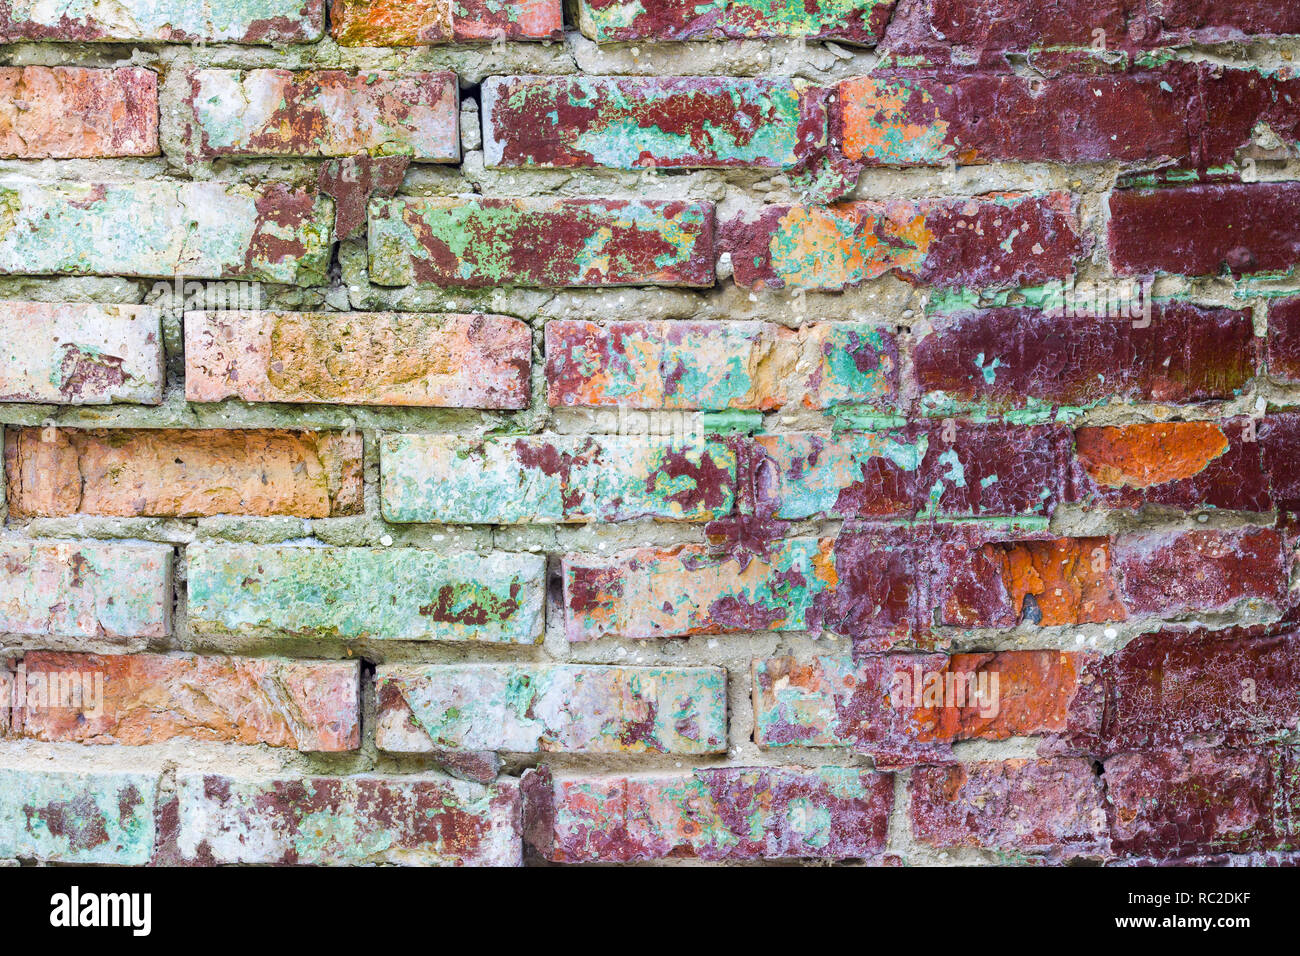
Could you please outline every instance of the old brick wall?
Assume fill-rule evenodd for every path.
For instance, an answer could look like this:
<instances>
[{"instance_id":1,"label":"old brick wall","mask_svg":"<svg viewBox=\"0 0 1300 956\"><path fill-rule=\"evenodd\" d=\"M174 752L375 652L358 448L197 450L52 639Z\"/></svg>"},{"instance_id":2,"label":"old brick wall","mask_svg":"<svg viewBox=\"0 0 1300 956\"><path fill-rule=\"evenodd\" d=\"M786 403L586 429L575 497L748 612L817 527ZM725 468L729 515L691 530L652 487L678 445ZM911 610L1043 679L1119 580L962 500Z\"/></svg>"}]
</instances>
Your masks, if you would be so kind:
<instances>
[{"instance_id":1,"label":"old brick wall","mask_svg":"<svg viewBox=\"0 0 1300 956\"><path fill-rule=\"evenodd\" d=\"M1275 0L575 0L240 0L0 1L0 386L5 510L0 559L0 860L100 863L531 863L808 860L883 863L1286 861L1300 834L1300 601L1293 590L1300 477L1300 4Z\"/></svg>"}]
</instances>

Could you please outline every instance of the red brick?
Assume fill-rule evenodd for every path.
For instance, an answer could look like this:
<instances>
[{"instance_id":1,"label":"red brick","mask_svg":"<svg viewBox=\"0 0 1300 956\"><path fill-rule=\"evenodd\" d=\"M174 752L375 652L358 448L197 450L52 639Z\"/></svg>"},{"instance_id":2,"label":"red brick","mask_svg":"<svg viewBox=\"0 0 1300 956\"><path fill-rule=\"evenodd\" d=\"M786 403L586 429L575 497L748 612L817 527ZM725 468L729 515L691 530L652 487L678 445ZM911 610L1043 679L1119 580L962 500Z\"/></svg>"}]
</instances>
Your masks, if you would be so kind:
<instances>
[{"instance_id":1,"label":"red brick","mask_svg":"<svg viewBox=\"0 0 1300 956\"><path fill-rule=\"evenodd\" d=\"M136 41L171 43L234 43L276 46L317 41L323 32L323 0L263 0L226 7L218 13L206 4L152 0L114 0L113 4L71 5L63 2L51 4L38 0L0 0L0 42L35 41L75 42Z\"/></svg>"},{"instance_id":2,"label":"red brick","mask_svg":"<svg viewBox=\"0 0 1300 956\"><path fill-rule=\"evenodd\" d=\"M103 655L35 652L24 655L22 665L29 689L27 699L20 697L14 713L14 732L37 740L100 744L146 745L178 737L198 740L286 747L304 751L344 752L360 747L359 666L357 662L298 661L170 654ZM48 693L41 706L33 706L32 688L49 688L75 677L85 691L93 689L98 701L83 693L82 707L59 707L74 700Z\"/></svg>"},{"instance_id":3,"label":"red brick","mask_svg":"<svg viewBox=\"0 0 1300 956\"><path fill-rule=\"evenodd\" d=\"M177 776L175 823L161 849L172 857L165 862L195 865L253 864L274 865L368 865L519 866L522 860L519 781L507 777L487 787L434 775L319 777L286 776L277 778L229 777L216 774L182 773Z\"/></svg>"},{"instance_id":4,"label":"red brick","mask_svg":"<svg viewBox=\"0 0 1300 956\"><path fill-rule=\"evenodd\" d=\"M1067 738L1071 747L1093 756L1109 757L1122 752L1177 748L1193 742L1200 746L1238 746L1264 743L1294 732L1300 724L1300 703L1294 690L1300 683L1300 634L1292 632L1271 636L1229 636L1217 631L1177 629L1142 635L1117 652L1090 664L1085 673L1105 687L1105 720L1090 729L1072 725Z\"/></svg>"},{"instance_id":5,"label":"red brick","mask_svg":"<svg viewBox=\"0 0 1300 956\"><path fill-rule=\"evenodd\" d=\"M636 409L756 409L769 412L788 405L820 409L842 404L892 404L899 392L899 351L894 333L863 323L820 323L791 331L774 323L741 321L699 322L677 320L600 323L554 319L545 325L548 402L553 407L579 406Z\"/></svg>"},{"instance_id":6,"label":"red brick","mask_svg":"<svg viewBox=\"0 0 1300 956\"><path fill-rule=\"evenodd\" d=\"M1215 508L1254 512L1271 512L1273 504L1265 474L1256 426L1247 418L1215 422L1180 422L1109 427L1087 427L1076 430L1076 477L1081 501L1136 510L1148 504L1180 509Z\"/></svg>"},{"instance_id":7,"label":"red brick","mask_svg":"<svg viewBox=\"0 0 1300 956\"><path fill-rule=\"evenodd\" d=\"M548 768L527 771L523 779L525 838L547 861L577 863L586 862L621 863L686 857L712 861L732 861L813 858L831 860L877 857L884 849L889 815L893 805L893 776L846 767L826 767L815 769L720 767L689 772L626 777L562 776L554 780Z\"/></svg>"},{"instance_id":8,"label":"red brick","mask_svg":"<svg viewBox=\"0 0 1300 956\"><path fill-rule=\"evenodd\" d=\"M636 0L582 0L578 8L578 25L585 35L599 42L774 39L793 37L834 40L843 43L871 46L880 39L894 9L895 0L868 0L848 5L809 4L783 7L765 0L656 0L648 5Z\"/></svg>"},{"instance_id":9,"label":"red brick","mask_svg":"<svg viewBox=\"0 0 1300 956\"><path fill-rule=\"evenodd\" d=\"M1300 183L1254 183L1250 184L1198 185L1173 188L1117 190L1110 195L1109 248L1111 266L1121 275L1147 275L1159 272L1192 276L1284 271L1300 263Z\"/></svg>"},{"instance_id":10,"label":"red brick","mask_svg":"<svg viewBox=\"0 0 1300 956\"><path fill-rule=\"evenodd\" d=\"M1108 49L1140 49L1191 43L1210 43L1300 32L1300 12L1275 0L1251 0L1230 4L1206 0L1059 0L1048 6L1037 0L922 0L901 8L890 28L889 45L892 52L919 54L946 59L950 47L968 48L992 59L994 54L1048 47L1091 47L1097 39L1094 31L1101 30Z\"/></svg>"},{"instance_id":11,"label":"red brick","mask_svg":"<svg viewBox=\"0 0 1300 956\"><path fill-rule=\"evenodd\" d=\"M1276 380L1289 384L1300 384L1300 296L1270 301L1268 308L1268 334L1266 355L1269 375Z\"/></svg>"},{"instance_id":12,"label":"red brick","mask_svg":"<svg viewBox=\"0 0 1300 956\"><path fill-rule=\"evenodd\" d=\"M521 0L505 5L483 0L344 0L332 0L330 11L331 33L341 46L416 46L452 42L488 42L498 39L511 41L558 39L562 37L562 0Z\"/></svg>"},{"instance_id":13,"label":"red brick","mask_svg":"<svg viewBox=\"0 0 1300 956\"><path fill-rule=\"evenodd\" d=\"M528 405L532 350L531 329L519 319L493 315L444 315L420 313L372 313L235 311L185 313L186 399L191 402L214 402L233 397L248 402L521 409Z\"/></svg>"},{"instance_id":14,"label":"red brick","mask_svg":"<svg viewBox=\"0 0 1300 956\"><path fill-rule=\"evenodd\" d=\"M375 153L409 155L416 161L454 163L460 160L458 85L455 74L448 72L350 72L339 70L308 70L258 69L248 70L192 69L187 72L181 134L188 161L233 157L325 157Z\"/></svg>"},{"instance_id":15,"label":"red brick","mask_svg":"<svg viewBox=\"0 0 1300 956\"><path fill-rule=\"evenodd\" d=\"M638 285L709 287L715 283L713 205L709 203L645 200L449 198L401 197L371 202L368 233L372 282L392 286L416 285L458 288L537 287L557 288Z\"/></svg>"},{"instance_id":16,"label":"red brick","mask_svg":"<svg viewBox=\"0 0 1300 956\"><path fill-rule=\"evenodd\" d=\"M992 413L1037 406L1084 406L1107 400L1180 403L1233 398L1254 376L1256 348L1250 311L1205 308L1186 303L1166 302L1153 304L1148 327L1126 317L1089 317L1053 314L1026 308L1002 308L935 316L931 333L921 336L913 349L913 364L923 402L941 412L971 408Z\"/></svg>"},{"instance_id":17,"label":"red brick","mask_svg":"<svg viewBox=\"0 0 1300 956\"><path fill-rule=\"evenodd\" d=\"M1118 574L1122 579L1123 602L1133 616L1168 616L1198 611L1226 610L1243 601L1279 608L1284 607L1288 588L1288 564L1286 542L1281 532L1265 528L1249 528L1236 531L1198 530L1118 537L1110 549Z\"/></svg>"},{"instance_id":18,"label":"red brick","mask_svg":"<svg viewBox=\"0 0 1300 956\"><path fill-rule=\"evenodd\" d=\"M1274 414L1266 417L1257 425L1257 435L1262 452L1264 469L1268 476L1272 496L1277 507L1284 512L1300 512L1300 412Z\"/></svg>"},{"instance_id":19,"label":"red brick","mask_svg":"<svg viewBox=\"0 0 1300 956\"><path fill-rule=\"evenodd\" d=\"M1080 679L1089 655L1056 651L1014 651L992 654L866 656L855 664L846 658L820 657L805 665L790 656L754 661L753 674L756 741L761 747L846 747L873 757L878 766L892 766L951 759L953 742L978 739L1001 740L1015 737L1060 734L1069 727L1096 730L1101 714L1100 684Z\"/></svg>"},{"instance_id":20,"label":"red brick","mask_svg":"<svg viewBox=\"0 0 1300 956\"><path fill-rule=\"evenodd\" d=\"M754 214L739 214L720 228L720 250L730 253L736 284L746 287L839 290L891 273L912 282L944 288L1034 285L1069 276L1086 249L1072 198L1062 192L1042 195L1016 194L959 199L863 201L824 206L766 206Z\"/></svg>"},{"instance_id":21,"label":"red brick","mask_svg":"<svg viewBox=\"0 0 1300 956\"><path fill-rule=\"evenodd\" d=\"M97 69L66 67L29 66L0 68L0 158L26 159L151 156L158 154L158 120L157 73L143 68Z\"/></svg>"},{"instance_id":22,"label":"red brick","mask_svg":"<svg viewBox=\"0 0 1300 956\"><path fill-rule=\"evenodd\" d=\"M1051 515L1059 502L1072 500L1069 430L1062 426L1011 426L957 421L913 424L897 430L836 435L800 432L755 436L743 457L742 486L751 489L745 508L784 519L812 517L873 518L937 515L945 517Z\"/></svg>"},{"instance_id":23,"label":"red brick","mask_svg":"<svg viewBox=\"0 0 1300 956\"><path fill-rule=\"evenodd\" d=\"M1039 760L1020 759L919 768L913 771L910 784L912 834L919 843L942 849L975 848L1013 854L1045 854L1051 857L1107 856L1109 849L1102 782L1089 761L1077 757Z\"/></svg>"},{"instance_id":24,"label":"red brick","mask_svg":"<svg viewBox=\"0 0 1300 956\"><path fill-rule=\"evenodd\" d=\"M790 168L825 140L826 120L819 116L815 91L806 97L803 86L784 78L682 77L560 77L510 76L488 78L482 86L485 162L490 167L609 168Z\"/></svg>"},{"instance_id":25,"label":"red brick","mask_svg":"<svg viewBox=\"0 0 1300 956\"><path fill-rule=\"evenodd\" d=\"M83 514L116 516L293 515L315 517L358 514L362 511L361 435L277 430L88 430L24 428L10 431L5 448L8 501L12 517L44 517Z\"/></svg>"},{"instance_id":26,"label":"red brick","mask_svg":"<svg viewBox=\"0 0 1300 956\"><path fill-rule=\"evenodd\" d=\"M1115 848L1123 853L1170 857L1222 852L1238 853L1291 847L1294 827L1290 802L1294 799L1295 755L1292 748L1169 750L1122 754L1104 761L1105 780L1111 811Z\"/></svg>"}]
</instances>

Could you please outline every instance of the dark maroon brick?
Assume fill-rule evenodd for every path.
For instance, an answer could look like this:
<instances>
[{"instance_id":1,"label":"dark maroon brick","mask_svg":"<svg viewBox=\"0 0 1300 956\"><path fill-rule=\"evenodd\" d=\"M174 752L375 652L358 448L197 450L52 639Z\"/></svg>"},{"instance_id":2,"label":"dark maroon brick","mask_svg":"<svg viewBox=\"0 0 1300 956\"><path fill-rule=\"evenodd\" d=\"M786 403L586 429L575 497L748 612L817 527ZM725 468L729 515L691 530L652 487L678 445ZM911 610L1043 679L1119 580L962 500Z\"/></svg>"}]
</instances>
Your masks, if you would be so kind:
<instances>
[{"instance_id":1,"label":"dark maroon brick","mask_svg":"<svg viewBox=\"0 0 1300 956\"><path fill-rule=\"evenodd\" d=\"M1219 748L1126 753L1105 760L1104 772L1111 815L1115 850L1128 854L1170 857L1226 852L1235 853L1292 848L1293 812L1290 805L1294 793L1295 755L1293 748Z\"/></svg>"},{"instance_id":2,"label":"dark maroon brick","mask_svg":"<svg viewBox=\"0 0 1300 956\"><path fill-rule=\"evenodd\" d=\"M971 848L1052 856L1105 856L1108 852L1107 824L1101 781L1089 761L1078 757L1040 760L1021 759L918 768L913 771L910 785L912 834L918 842L941 849Z\"/></svg>"},{"instance_id":3,"label":"dark maroon brick","mask_svg":"<svg viewBox=\"0 0 1300 956\"><path fill-rule=\"evenodd\" d=\"M1263 458L1263 467L1268 477L1271 493L1279 509L1285 512L1300 512L1300 413L1280 413L1267 416L1257 425L1257 435Z\"/></svg>"},{"instance_id":4,"label":"dark maroon brick","mask_svg":"<svg viewBox=\"0 0 1300 956\"><path fill-rule=\"evenodd\" d=\"M1109 50L1133 50L1194 43L1204 44L1266 36L1300 33L1300 11L1290 4L1273 0L1243 0L1229 4L1218 0L1053 0L1049 4L1039 0L915 0L900 5L884 42L891 52L921 55L946 62L953 46L980 53L980 62L995 61L1009 52L1059 46L1085 48L1094 45L1099 29Z\"/></svg>"},{"instance_id":5,"label":"dark maroon brick","mask_svg":"<svg viewBox=\"0 0 1300 956\"><path fill-rule=\"evenodd\" d=\"M1070 480L1071 436L1068 428L1054 425L1028 426L986 425L954 420L920 426L928 441L917 479L918 492L927 497L919 503L921 513L934 509L945 515L996 516L1051 515L1058 503L1074 499Z\"/></svg>"},{"instance_id":6,"label":"dark maroon brick","mask_svg":"<svg viewBox=\"0 0 1300 956\"><path fill-rule=\"evenodd\" d=\"M1089 665L1088 675L1103 687L1106 702L1101 726L1086 730L1072 721L1067 738L1071 747L1097 757L1109 757L1126 751L1174 749L1193 742L1200 746L1237 746L1262 743L1294 731L1300 723L1300 635L1294 632L1264 637L1237 637L1206 630L1183 631L1175 629L1140 636L1121 650Z\"/></svg>"},{"instance_id":7,"label":"dark maroon brick","mask_svg":"<svg viewBox=\"0 0 1300 956\"><path fill-rule=\"evenodd\" d=\"M1086 427L1076 430L1076 464L1074 480L1081 501L1128 509L1139 509L1146 505L1183 509L1213 508L1252 512L1269 512L1273 507L1256 424L1248 418L1212 422L1176 422L1107 427Z\"/></svg>"},{"instance_id":8,"label":"dark maroon brick","mask_svg":"<svg viewBox=\"0 0 1300 956\"><path fill-rule=\"evenodd\" d=\"M1269 304L1268 315L1267 364L1269 375L1276 380L1291 384L1300 384L1300 296L1275 301Z\"/></svg>"},{"instance_id":9,"label":"dark maroon brick","mask_svg":"<svg viewBox=\"0 0 1300 956\"><path fill-rule=\"evenodd\" d=\"M1122 582L1121 594L1128 611L1134 616L1157 615L1164 616L1229 608L1241 601L1260 601L1279 609L1285 605L1288 586L1287 548L1283 534L1271 528L1251 528L1234 531L1203 530L1119 537L1112 545L1111 553Z\"/></svg>"},{"instance_id":10,"label":"dark maroon brick","mask_svg":"<svg viewBox=\"0 0 1300 956\"><path fill-rule=\"evenodd\" d=\"M1300 183L1256 183L1248 184L1198 185L1174 188L1117 190L1110 195L1109 249L1111 265L1120 275L1147 275L1159 272L1192 276L1282 271L1300 264Z\"/></svg>"},{"instance_id":11,"label":"dark maroon brick","mask_svg":"<svg viewBox=\"0 0 1300 956\"><path fill-rule=\"evenodd\" d=\"M1036 404L1083 406L1107 399L1183 403L1232 398L1253 377L1256 351L1251 313L1169 302L1152 305L1149 325L1123 318L1047 314L1035 309L1003 308L935 317L933 332L918 340L912 356L922 399L938 407L955 401L996 413Z\"/></svg>"}]
</instances>

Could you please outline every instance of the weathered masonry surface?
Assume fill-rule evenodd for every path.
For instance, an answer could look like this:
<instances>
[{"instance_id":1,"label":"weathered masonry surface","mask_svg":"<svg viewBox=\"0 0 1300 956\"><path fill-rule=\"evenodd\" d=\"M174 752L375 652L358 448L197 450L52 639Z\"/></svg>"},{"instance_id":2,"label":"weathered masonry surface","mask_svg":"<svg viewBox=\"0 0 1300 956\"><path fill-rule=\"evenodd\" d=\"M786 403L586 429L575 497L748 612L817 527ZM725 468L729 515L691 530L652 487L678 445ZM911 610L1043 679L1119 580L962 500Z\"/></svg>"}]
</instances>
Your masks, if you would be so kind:
<instances>
[{"instance_id":1,"label":"weathered masonry surface","mask_svg":"<svg viewBox=\"0 0 1300 956\"><path fill-rule=\"evenodd\" d=\"M766 0L122 0L109 4L0 0L0 862L221 865L923 864L1300 863L1300 141L1300 4L1259 0L819 0L787 5Z\"/></svg>"}]
</instances>

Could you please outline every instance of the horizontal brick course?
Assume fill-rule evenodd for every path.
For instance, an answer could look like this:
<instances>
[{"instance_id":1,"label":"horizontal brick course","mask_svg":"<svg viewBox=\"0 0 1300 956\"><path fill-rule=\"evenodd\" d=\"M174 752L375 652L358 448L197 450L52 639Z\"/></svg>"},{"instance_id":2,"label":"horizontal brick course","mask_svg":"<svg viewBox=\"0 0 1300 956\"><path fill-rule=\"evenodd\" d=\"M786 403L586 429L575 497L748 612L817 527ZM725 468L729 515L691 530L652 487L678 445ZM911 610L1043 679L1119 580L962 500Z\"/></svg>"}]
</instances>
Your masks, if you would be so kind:
<instances>
[{"instance_id":1,"label":"horizontal brick course","mask_svg":"<svg viewBox=\"0 0 1300 956\"><path fill-rule=\"evenodd\" d=\"M735 495L735 455L721 442L658 439L635 436L564 436L483 440L450 435L387 435L381 441L381 497L387 521L486 524L534 524L628 520L645 517L675 521L705 522L732 511Z\"/></svg>"},{"instance_id":2,"label":"horizontal brick course","mask_svg":"<svg viewBox=\"0 0 1300 956\"><path fill-rule=\"evenodd\" d=\"M515 41L560 39L562 32L562 0L522 0L503 6L483 0L455 0L449 3L438 0L330 0L331 35L343 46L415 46L453 42L490 42L498 39Z\"/></svg>"},{"instance_id":3,"label":"horizontal brick course","mask_svg":"<svg viewBox=\"0 0 1300 956\"><path fill-rule=\"evenodd\" d=\"M473 288L504 286L543 287L592 287L628 285L707 287L715 283L712 204L677 201L557 199L444 199L401 197L370 204L369 235L371 279L381 285L426 285Z\"/></svg>"},{"instance_id":4,"label":"horizontal brick course","mask_svg":"<svg viewBox=\"0 0 1300 956\"><path fill-rule=\"evenodd\" d=\"M536 643L542 632L544 558L527 554L455 555L409 548L387 549L236 545L192 545L187 549L189 625L198 633L280 637L430 641L480 640L524 644Z\"/></svg>"},{"instance_id":5,"label":"horizontal brick course","mask_svg":"<svg viewBox=\"0 0 1300 956\"><path fill-rule=\"evenodd\" d=\"M637 0L579 0L578 25L584 35L599 42L762 39L800 37L869 46L879 41L894 9L895 0L865 0L861 2L818 3L814 8L799 5L782 7L763 0L712 0L702 3L691 0L659 0L648 7Z\"/></svg>"},{"instance_id":6,"label":"horizontal brick course","mask_svg":"<svg viewBox=\"0 0 1300 956\"><path fill-rule=\"evenodd\" d=\"M898 346L893 332L863 323L824 323L790 330L768 323L737 321L724 322L650 321L606 323L558 320L547 323L545 335L548 400L552 407L616 407L638 409L705 410L740 409L776 410L786 405L819 409L850 403L891 404L899 393Z\"/></svg>"},{"instance_id":7,"label":"horizontal brick course","mask_svg":"<svg viewBox=\"0 0 1300 956\"><path fill-rule=\"evenodd\" d=\"M15 517L89 515L189 517L218 514L328 516L360 513L362 507L361 436L332 432L298 432L275 430L117 430L21 429L8 432L5 459L10 514Z\"/></svg>"},{"instance_id":8,"label":"horizontal brick course","mask_svg":"<svg viewBox=\"0 0 1300 956\"><path fill-rule=\"evenodd\" d=\"M519 409L528 404L533 339L527 325L516 318L488 315L433 315L409 313L309 313L243 312L190 312L185 315L186 396L190 402L214 402L229 398L253 402Z\"/></svg>"},{"instance_id":9,"label":"horizontal brick course","mask_svg":"<svg viewBox=\"0 0 1300 956\"><path fill-rule=\"evenodd\" d=\"M1109 262L1116 273L1124 276L1162 273L1195 276L1285 271L1300 263L1300 183L1243 183L1183 186L1178 188L1116 190L1109 197Z\"/></svg>"},{"instance_id":10,"label":"horizontal brick course","mask_svg":"<svg viewBox=\"0 0 1300 956\"><path fill-rule=\"evenodd\" d=\"M369 153L409 156L418 162L459 162L459 98L455 74L447 72L401 73L258 69L245 71L202 69L188 71L182 132L185 150L191 158L304 156L325 157Z\"/></svg>"},{"instance_id":11,"label":"horizontal brick course","mask_svg":"<svg viewBox=\"0 0 1300 956\"><path fill-rule=\"evenodd\" d=\"M189 773L178 776L175 846L182 863L199 864L357 865L362 864L515 866L521 862L519 783L506 779L488 787L441 777L359 775L341 779L316 777L235 778L212 774Z\"/></svg>"},{"instance_id":12,"label":"horizontal brick course","mask_svg":"<svg viewBox=\"0 0 1300 956\"><path fill-rule=\"evenodd\" d=\"M118 0L111 6L97 5L69 10L66 4L52 7L37 0L3 0L0 4L0 43L27 40L54 41L135 41L181 43L202 42L224 42L259 44L305 43L319 38L323 31L324 0L229 0L216 9L202 4L161 3L156 0Z\"/></svg>"},{"instance_id":13,"label":"horizontal brick course","mask_svg":"<svg viewBox=\"0 0 1300 956\"><path fill-rule=\"evenodd\" d=\"M912 835L920 843L944 849L976 848L1014 855L1029 853L1102 857L1109 855L1108 825L1102 783L1089 762L1078 757L1040 760L1015 759L920 768L913 772L910 785Z\"/></svg>"},{"instance_id":14,"label":"horizontal brick course","mask_svg":"<svg viewBox=\"0 0 1300 956\"><path fill-rule=\"evenodd\" d=\"M55 183L0 182L0 205L6 210L4 230L0 230L0 275L115 275L172 278L178 274L194 279L237 279L307 285L323 281L329 262L333 203L327 198L277 182L251 186L213 182L140 181L116 183L59 182Z\"/></svg>"},{"instance_id":15,"label":"horizontal brick course","mask_svg":"<svg viewBox=\"0 0 1300 956\"><path fill-rule=\"evenodd\" d=\"M93 69L74 67L0 67L0 158L22 159L157 156L159 124L157 74L145 68Z\"/></svg>"},{"instance_id":16,"label":"horizontal brick course","mask_svg":"<svg viewBox=\"0 0 1300 956\"><path fill-rule=\"evenodd\" d=\"M1044 195L1007 195L996 198L846 202L829 206L768 206L734 217L720 227L720 250L730 253L736 284L749 288L836 290L852 287L887 274L941 288L1033 285L1066 278L1085 251L1085 242L1069 195L1055 193Z\"/></svg>"},{"instance_id":17,"label":"horizontal brick course","mask_svg":"<svg viewBox=\"0 0 1300 956\"><path fill-rule=\"evenodd\" d=\"M822 131L801 126L806 108L801 88L790 80L698 77L510 77L488 77L483 86L485 162L490 167L607 167L621 169L755 167L781 169L795 166L808 147L820 144Z\"/></svg>"},{"instance_id":18,"label":"horizontal brick course","mask_svg":"<svg viewBox=\"0 0 1300 956\"><path fill-rule=\"evenodd\" d=\"M0 857L52 863L138 865L148 863L154 848L155 829L154 814L157 777L137 772L78 772L0 768Z\"/></svg>"},{"instance_id":19,"label":"horizontal brick course","mask_svg":"<svg viewBox=\"0 0 1300 956\"><path fill-rule=\"evenodd\" d=\"M726 767L638 777L552 775L547 769L527 771L524 777L526 839L547 861L621 863L685 857L714 861L774 860L805 857L833 860L876 857L881 853L893 800L892 776L839 766L815 769Z\"/></svg>"},{"instance_id":20,"label":"horizontal brick course","mask_svg":"<svg viewBox=\"0 0 1300 956\"><path fill-rule=\"evenodd\" d=\"M80 405L94 405L120 403L161 404L164 385L163 348L160 310L148 306L23 302L0 302L0 318L8 332L6 346L0 349L0 401Z\"/></svg>"},{"instance_id":21,"label":"horizontal brick course","mask_svg":"<svg viewBox=\"0 0 1300 956\"><path fill-rule=\"evenodd\" d=\"M12 541L0 542L0 634L92 639L159 638L169 635L172 608L171 587L172 549L164 545L123 542L76 541Z\"/></svg>"},{"instance_id":22,"label":"horizontal brick course","mask_svg":"<svg viewBox=\"0 0 1300 956\"><path fill-rule=\"evenodd\" d=\"M713 667L666 668L552 664L532 665L419 665L393 664L380 666L375 677L379 711L376 741L379 748L399 753L421 753L439 749L507 752L712 754L724 752L727 746L726 671Z\"/></svg>"},{"instance_id":23,"label":"horizontal brick course","mask_svg":"<svg viewBox=\"0 0 1300 956\"><path fill-rule=\"evenodd\" d=\"M243 744L264 744L306 751L339 752L360 747L359 663L355 662L320 662L214 656L139 654L110 656L72 653L30 652L20 660L27 687L19 680L12 731L32 739L81 743L141 745L161 742L175 737ZM81 700L73 697L72 682L81 684ZM68 694L56 693L56 688L67 686Z\"/></svg>"}]
</instances>

